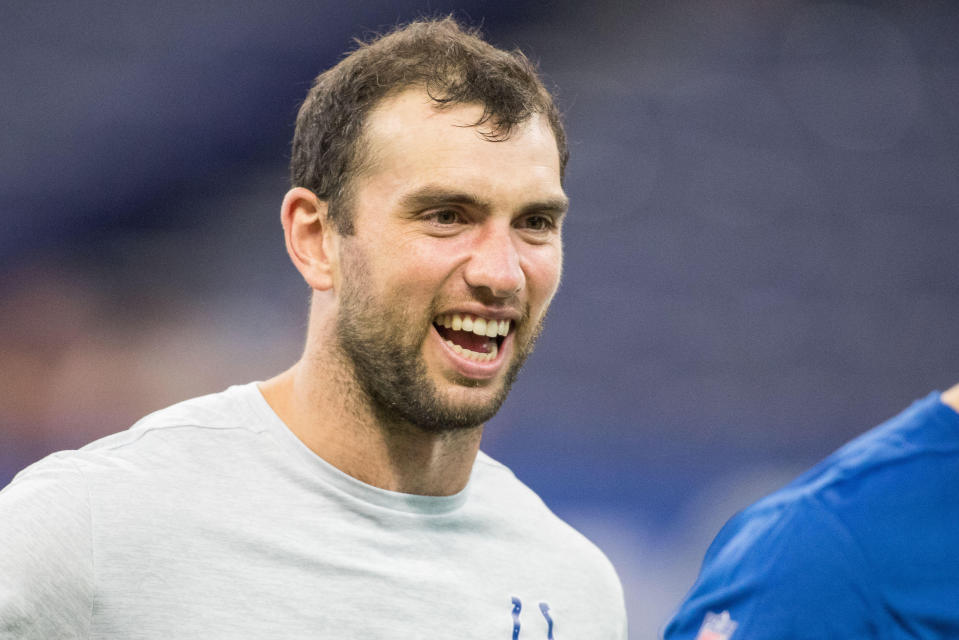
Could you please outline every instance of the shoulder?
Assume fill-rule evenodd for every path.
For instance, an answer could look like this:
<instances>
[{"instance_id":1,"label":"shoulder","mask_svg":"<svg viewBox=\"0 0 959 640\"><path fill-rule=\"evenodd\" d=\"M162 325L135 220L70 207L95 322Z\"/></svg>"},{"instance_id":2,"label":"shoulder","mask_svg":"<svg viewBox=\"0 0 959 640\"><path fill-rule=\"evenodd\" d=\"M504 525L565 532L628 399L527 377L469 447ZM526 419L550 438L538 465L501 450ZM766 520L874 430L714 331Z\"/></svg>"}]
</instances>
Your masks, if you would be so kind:
<instances>
[{"instance_id":1,"label":"shoulder","mask_svg":"<svg viewBox=\"0 0 959 640\"><path fill-rule=\"evenodd\" d=\"M89 625L89 613L94 593L94 574L88 494L79 472L67 456L54 454L41 464L28 468L0 493L0 599L0 636L12 630L18 638L79 637Z\"/></svg>"},{"instance_id":2,"label":"shoulder","mask_svg":"<svg viewBox=\"0 0 959 640\"><path fill-rule=\"evenodd\" d=\"M518 525L541 531L545 530L565 540L586 541L583 537L564 521L553 513L536 492L516 477L512 470L480 451L474 466L471 497L488 509L493 509L503 514L507 514Z\"/></svg>"},{"instance_id":3,"label":"shoulder","mask_svg":"<svg viewBox=\"0 0 959 640\"><path fill-rule=\"evenodd\" d=\"M563 563L584 572L584 578L590 574L620 590L620 584L615 569L604 553L594 543L551 510L538 494L516 477L508 467L480 451L474 470L474 481L471 487L471 497L479 504L474 507L483 510L498 522L503 535L516 540L534 540L538 552L553 558L562 558Z\"/></svg>"},{"instance_id":4,"label":"shoulder","mask_svg":"<svg viewBox=\"0 0 959 640\"><path fill-rule=\"evenodd\" d=\"M798 491L794 488L776 493L734 516L721 530L707 551L697 580L664 630L664 637L670 640L692 640L709 617L726 613L740 629L738 636L759 639L793 637L870 637L857 626L846 628L847 621L855 625L870 619L878 606L861 586L867 583L871 568L859 549L855 535L844 522L820 502L815 492Z\"/></svg>"},{"instance_id":5,"label":"shoulder","mask_svg":"<svg viewBox=\"0 0 959 640\"><path fill-rule=\"evenodd\" d=\"M811 494L831 512L841 517L854 529L867 523L871 530L891 511L914 511L916 498L923 497L926 503L936 495L959 506L959 497L945 481L954 478L959 471L959 414L941 402L938 393L933 393L909 407L904 411L846 444L774 496L784 500L795 494Z\"/></svg>"},{"instance_id":6,"label":"shoulder","mask_svg":"<svg viewBox=\"0 0 959 640\"><path fill-rule=\"evenodd\" d=\"M172 431L178 429L189 431L208 431L243 430L255 432L265 430L261 417L263 400L255 382L231 387L223 391L188 399L147 415L132 425L128 431L92 444L84 449L89 450L122 447L152 432Z\"/></svg>"},{"instance_id":7,"label":"shoulder","mask_svg":"<svg viewBox=\"0 0 959 640\"><path fill-rule=\"evenodd\" d=\"M196 501L197 488L212 483L221 468L236 460L235 451L230 450L221 434L256 435L259 428L246 405L255 387L250 385L187 401L149 415L127 430L94 442L79 450L56 452L21 471L0 495L0 577L0 631L16 629L19 637L72 637L88 627L98 582L97 576L105 556L123 547L122 540L128 537L125 549L145 549L155 540L157 523L177 521L182 515L175 505Z\"/></svg>"},{"instance_id":8,"label":"shoulder","mask_svg":"<svg viewBox=\"0 0 959 640\"><path fill-rule=\"evenodd\" d=\"M44 491L51 500L60 496L65 504L80 505L81 501L77 499L81 492L87 502L98 489L108 490L112 496L118 496L124 486L134 487L138 478L176 474L193 465L199 468L230 457L231 447L240 448L258 436L264 428L249 406L251 393L258 393L254 384L229 388L223 392L191 399L150 414L126 430L95 441L77 450L63 451L50 455L21 471L4 492L8 495L31 491Z\"/></svg>"},{"instance_id":9,"label":"shoulder","mask_svg":"<svg viewBox=\"0 0 959 640\"><path fill-rule=\"evenodd\" d=\"M942 480L959 474L959 416L941 403L935 393L890 420L856 438L785 487L738 513L723 527L706 554L699 577L665 631L665 637L674 640L694 637L707 615L728 611L746 638L799 637L869 637L886 614L881 601L882 577L909 568L904 565L919 559L908 554L939 553L942 548L913 541L925 531L942 532L943 520L959 520L959 500Z\"/></svg>"},{"instance_id":10,"label":"shoulder","mask_svg":"<svg viewBox=\"0 0 959 640\"><path fill-rule=\"evenodd\" d=\"M240 443L257 436L267 429L256 404L258 392L255 383L232 387L222 392L202 396L183 401L152 413L139 420L128 429L93 442L74 452L64 452L60 455L69 457L83 472L95 472L111 465L132 462L148 467L152 464L162 465L169 463L171 457L181 461L201 457L212 450L222 450L233 442Z\"/></svg>"},{"instance_id":11,"label":"shoulder","mask_svg":"<svg viewBox=\"0 0 959 640\"><path fill-rule=\"evenodd\" d=\"M884 505L888 508L913 486L929 494L941 488L930 483L932 476L954 477L954 471L959 470L959 415L940 402L938 394L931 394L892 418L850 441L786 486L753 504L730 521L723 531L749 534L762 531L764 541L790 539L803 521L816 522L819 526L830 520L838 521L854 534L865 523L872 529L878 521L874 509ZM870 505L869 513L861 513L863 505ZM713 546L722 541L719 537Z\"/></svg>"},{"instance_id":12,"label":"shoulder","mask_svg":"<svg viewBox=\"0 0 959 640\"><path fill-rule=\"evenodd\" d=\"M55 545L70 546L89 539L91 527L104 529L145 507L158 493L173 496L195 494L197 487L211 484L213 478L229 481L228 474L244 473L241 462L245 450L252 457L263 448L250 445L263 429L248 406L251 393L257 393L255 385L244 385L219 393L188 400L146 416L127 430L98 440L80 449L54 453L22 470L0 494L0 520L9 526L44 533L33 538L38 545L43 540ZM65 531L76 537L71 540L61 540Z\"/></svg>"}]
</instances>

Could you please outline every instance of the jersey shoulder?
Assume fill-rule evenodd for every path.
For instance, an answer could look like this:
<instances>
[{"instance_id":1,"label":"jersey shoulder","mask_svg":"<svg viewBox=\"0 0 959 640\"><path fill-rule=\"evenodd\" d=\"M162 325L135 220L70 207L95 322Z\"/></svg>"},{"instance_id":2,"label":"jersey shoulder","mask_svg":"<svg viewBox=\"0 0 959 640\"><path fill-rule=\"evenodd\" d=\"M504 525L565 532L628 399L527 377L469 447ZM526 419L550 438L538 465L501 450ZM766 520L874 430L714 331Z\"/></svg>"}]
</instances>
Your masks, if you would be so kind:
<instances>
[{"instance_id":1,"label":"jersey shoulder","mask_svg":"<svg viewBox=\"0 0 959 640\"><path fill-rule=\"evenodd\" d=\"M882 563L895 562L908 545L903 534L924 514L937 521L943 511L959 516L959 501L949 492L936 487L935 479L959 474L959 417L933 394L888 421L852 440L788 485L751 505L728 521L708 549L696 582L663 632L668 640L694 638L708 616L727 612L740 627L736 637L765 638L788 637L869 637L887 616L879 586ZM931 548L920 543L911 548Z\"/></svg>"}]
</instances>

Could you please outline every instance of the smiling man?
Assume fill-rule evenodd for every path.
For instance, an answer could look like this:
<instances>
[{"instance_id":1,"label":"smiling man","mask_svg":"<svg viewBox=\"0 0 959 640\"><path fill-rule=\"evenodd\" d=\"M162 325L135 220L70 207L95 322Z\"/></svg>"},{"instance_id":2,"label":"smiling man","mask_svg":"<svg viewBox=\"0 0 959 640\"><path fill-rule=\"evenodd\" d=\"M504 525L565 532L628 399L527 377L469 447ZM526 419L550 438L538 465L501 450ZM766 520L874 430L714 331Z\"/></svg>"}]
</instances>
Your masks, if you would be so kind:
<instances>
[{"instance_id":1,"label":"smiling man","mask_svg":"<svg viewBox=\"0 0 959 640\"><path fill-rule=\"evenodd\" d=\"M318 78L299 113L291 163L293 187L282 200L281 215L289 256L313 292L306 345L299 363L270 380L187 401L148 416L128 430L74 451L56 454L23 471L0 495L0 632L2 638L512 638L626 638L623 590L604 554L555 516L505 468L479 451L483 425L499 408L537 336L561 277L563 219L568 205L561 183L567 155L564 131L552 99L523 55L497 50L449 19L416 23L362 46Z\"/></svg>"}]
</instances>

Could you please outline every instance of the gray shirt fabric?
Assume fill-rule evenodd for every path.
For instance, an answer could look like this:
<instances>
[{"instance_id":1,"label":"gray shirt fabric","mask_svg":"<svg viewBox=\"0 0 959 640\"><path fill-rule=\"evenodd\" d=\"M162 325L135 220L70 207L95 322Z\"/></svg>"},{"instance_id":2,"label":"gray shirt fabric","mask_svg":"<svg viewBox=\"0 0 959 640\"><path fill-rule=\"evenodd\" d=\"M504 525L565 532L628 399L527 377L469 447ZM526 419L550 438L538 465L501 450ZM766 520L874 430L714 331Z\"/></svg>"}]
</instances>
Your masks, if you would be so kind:
<instances>
[{"instance_id":1,"label":"gray shirt fabric","mask_svg":"<svg viewBox=\"0 0 959 640\"><path fill-rule=\"evenodd\" d=\"M54 454L22 471L0 495L0 638L164 639L179 638L495 639L626 639L626 622L622 588L610 563L598 549L557 517L505 467L480 452L466 490L445 498L394 493L369 486L337 470L310 451L282 424L253 383L184 402L148 416L129 429L78 450Z\"/></svg>"}]
</instances>

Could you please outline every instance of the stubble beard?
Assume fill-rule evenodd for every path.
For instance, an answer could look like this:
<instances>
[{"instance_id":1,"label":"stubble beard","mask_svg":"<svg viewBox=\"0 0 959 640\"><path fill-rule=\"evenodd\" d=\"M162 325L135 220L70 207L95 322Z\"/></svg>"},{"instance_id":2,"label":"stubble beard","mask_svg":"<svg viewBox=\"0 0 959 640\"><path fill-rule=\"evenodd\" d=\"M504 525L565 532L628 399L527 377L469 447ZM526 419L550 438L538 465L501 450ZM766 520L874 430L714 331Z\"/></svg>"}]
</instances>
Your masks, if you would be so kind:
<instances>
[{"instance_id":1,"label":"stubble beard","mask_svg":"<svg viewBox=\"0 0 959 640\"><path fill-rule=\"evenodd\" d=\"M521 342L518 335L514 338L515 352L499 388L493 395L482 401L456 401L444 397L428 374L421 351L435 314L426 316L407 310L398 310L402 304L378 304L361 282L354 282L341 290L341 304L336 322L337 346L362 397L382 425L408 424L430 433L445 433L479 427L495 415L505 400L519 371L531 352L542 329L541 320ZM465 387L480 385L463 380L458 383Z\"/></svg>"}]
</instances>

